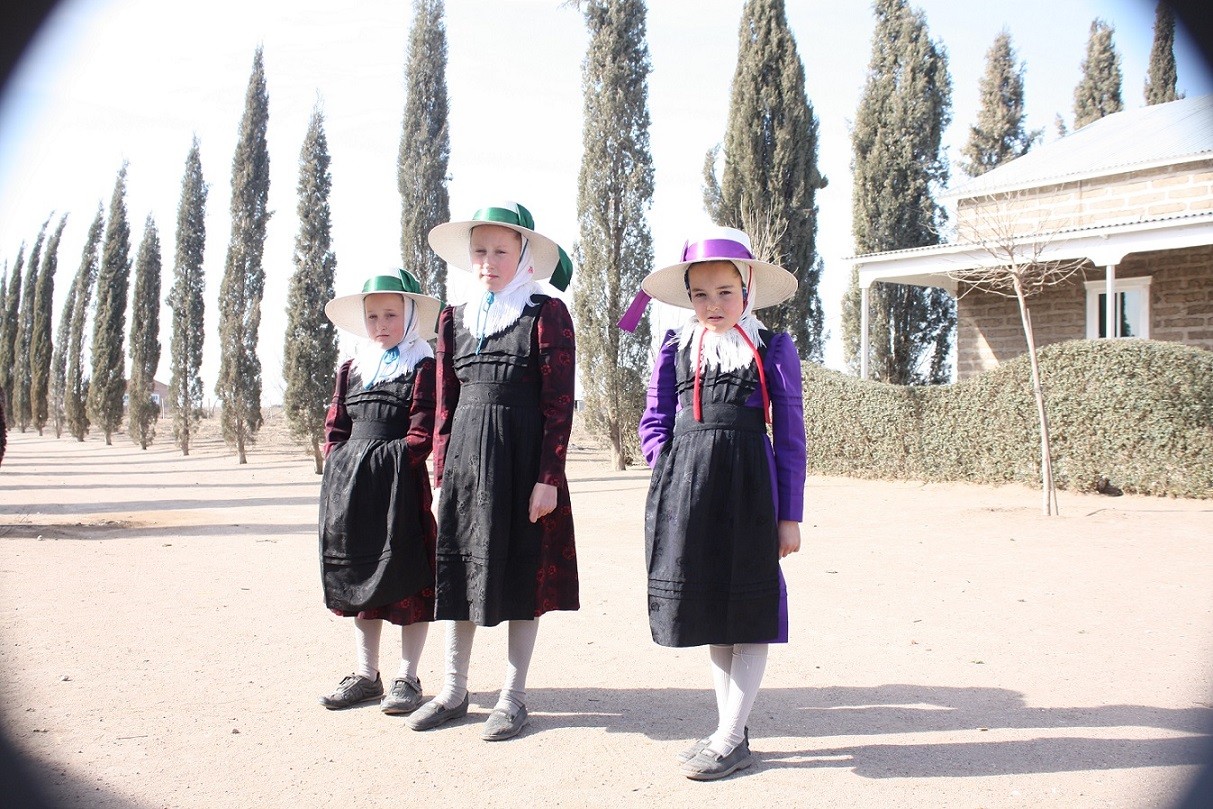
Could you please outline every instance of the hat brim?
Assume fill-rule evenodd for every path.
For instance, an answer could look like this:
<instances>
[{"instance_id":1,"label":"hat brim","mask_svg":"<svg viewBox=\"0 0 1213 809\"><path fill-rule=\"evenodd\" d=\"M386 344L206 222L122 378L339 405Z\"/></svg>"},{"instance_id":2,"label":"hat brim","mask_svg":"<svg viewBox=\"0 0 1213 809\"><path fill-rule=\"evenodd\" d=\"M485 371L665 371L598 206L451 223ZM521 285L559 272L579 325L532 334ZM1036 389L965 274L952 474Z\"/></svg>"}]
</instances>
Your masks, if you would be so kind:
<instances>
[{"instance_id":1,"label":"hat brim","mask_svg":"<svg viewBox=\"0 0 1213 809\"><path fill-rule=\"evenodd\" d=\"M534 268L533 280L548 280L553 274L560 260L558 244L545 236L527 228L503 222L481 221L445 222L433 228L428 235L428 241L432 249L444 260L452 266L472 273L472 264L469 248L471 231L475 226L493 225L513 230L529 240Z\"/></svg>"},{"instance_id":2,"label":"hat brim","mask_svg":"<svg viewBox=\"0 0 1213 809\"><path fill-rule=\"evenodd\" d=\"M798 281L790 272L780 266L752 259L718 258L707 257L691 261L683 262L656 270L645 277L641 284L642 288L651 298L673 306L689 309L693 307L685 281L685 274L690 265L712 261L730 261L737 267L743 279L747 277L747 268L752 268L754 273L752 308L756 310L779 304L793 296L798 286Z\"/></svg>"},{"instance_id":3,"label":"hat brim","mask_svg":"<svg viewBox=\"0 0 1213 809\"><path fill-rule=\"evenodd\" d=\"M417 309L417 332L422 339L431 340L437 336L436 327L437 319L441 309L441 301L431 296L404 292L381 290L336 297L324 306L325 315L340 329L363 338L369 338L365 324L365 313L363 299L369 294L398 294L413 301Z\"/></svg>"}]
</instances>

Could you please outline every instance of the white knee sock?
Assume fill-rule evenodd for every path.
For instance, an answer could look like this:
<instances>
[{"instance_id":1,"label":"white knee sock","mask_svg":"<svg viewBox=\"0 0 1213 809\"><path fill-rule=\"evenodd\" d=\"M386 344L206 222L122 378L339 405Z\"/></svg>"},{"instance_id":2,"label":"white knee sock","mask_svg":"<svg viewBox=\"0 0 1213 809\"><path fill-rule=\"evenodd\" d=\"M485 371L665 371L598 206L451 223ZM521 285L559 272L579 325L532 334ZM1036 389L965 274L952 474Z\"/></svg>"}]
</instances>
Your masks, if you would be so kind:
<instances>
[{"instance_id":1,"label":"white knee sock","mask_svg":"<svg viewBox=\"0 0 1213 809\"><path fill-rule=\"evenodd\" d=\"M508 710L517 710L525 705L526 680L537 636L538 619L532 620L510 620L508 630L508 659L506 677L496 708Z\"/></svg>"},{"instance_id":2,"label":"white knee sock","mask_svg":"<svg viewBox=\"0 0 1213 809\"><path fill-rule=\"evenodd\" d=\"M374 681L378 675L378 670L380 643L382 628L382 620L376 619L366 619L355 617L354 622L356 637L357 658L355 673L369 680Z\"/></svg>"},{"instance_id":3,"label":"white knee sock","mask_svg":"<svg viewBox=\"0 0 1213 809\"><path fill-rule=\"evenodd\" d=\"M718 712L718 720L725 715L731 678L730 674L732 662L733 646L729 645L710 645L709 649L712 671L712 676Z\"/></svg>"},{"instance_id":4,"label":"white knee sock","mask_svg":"<svg viewBox=\"0 0 1213 809\"><path fill-rule=\"evenodd\" d=\"M445 679L442 691L435 697L435 701L447 708L457 707L467 695L468 672L476 625L470 621L453 621L448 624L447 632L446 665Z\"/></svg>"},{"instance_id":5,"label":"white knee sock","mask_svg":"<svg viewBox=\"0 0 1213 809\"><path fill-rule=\"evenodd\" d=\"M401 658L397 678L407 678L416 679L419 662L428 633L429 622L419 622L401 627Z\"/></svg>"},{"instance_id":6,"label":"white knee sock","mask_svg":"<svg viewBox=\"0 0 1213 809\"><path fill-rule=\"evenodd\" d=\"M728 695L725 712L721 714L719 726L710 738L709 748L721 755L727 754L743 741L746 724L761 685L768 654L768 644L735 644L733 648Z\"/></svg>"}]
</instances>

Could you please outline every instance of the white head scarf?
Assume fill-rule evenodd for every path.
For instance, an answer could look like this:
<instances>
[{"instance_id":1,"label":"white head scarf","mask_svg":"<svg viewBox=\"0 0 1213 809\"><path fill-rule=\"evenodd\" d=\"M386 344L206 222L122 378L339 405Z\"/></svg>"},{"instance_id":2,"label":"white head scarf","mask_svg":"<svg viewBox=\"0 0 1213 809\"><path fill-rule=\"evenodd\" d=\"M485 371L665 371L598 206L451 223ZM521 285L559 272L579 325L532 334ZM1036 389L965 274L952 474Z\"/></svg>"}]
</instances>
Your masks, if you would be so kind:
<instances>
[{"instance_id":1,"label":"white head scarf","mask_svg":"<svg viewBox=\"0 0 1213 809\"><path fill-rule=\"evenodd\" d=\"M435 356L428 341L421 339L417 329L417 307L411 299L401 296L405 304L405 326L403 338L396 346L385 350L372 340L363 340L355 352L352 367L362 377L364 390L379 382L394 379L412 369L423 359Z\"/></svg>"},{"instance_id":2,"label":"white head scarf","mask_svg":"<svg viewBox=\"0 0 1213 809\"><path fill-rule=\"evenodd\" d=\"M530 303L533 296L543 294L543 290L533 278L534 267L529 240L522 236L522 250L515 275L501 291L495 293L486 291L478 297L473 297L465 306L463 314L463 327L479 340L496 335L504 331L518 320L524 308Z\"/></svg>"}]
</instances>

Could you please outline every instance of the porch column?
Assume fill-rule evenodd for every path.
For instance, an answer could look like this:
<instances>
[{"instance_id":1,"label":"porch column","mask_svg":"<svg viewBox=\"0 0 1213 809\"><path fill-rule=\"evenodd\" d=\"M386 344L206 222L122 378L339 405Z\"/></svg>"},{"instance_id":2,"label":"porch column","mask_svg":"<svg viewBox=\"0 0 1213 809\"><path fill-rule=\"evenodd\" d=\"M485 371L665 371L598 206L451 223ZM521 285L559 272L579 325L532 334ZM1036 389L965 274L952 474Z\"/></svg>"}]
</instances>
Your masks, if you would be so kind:
<instances>
[{"instance_id":1,"label":"porch column","mask_svg":"<svg viewBox=\"0 0 1213 809\"><path fill-rule=\"evenodd\" d=\"M861 284L860 288L861 296L860 325L860 378L866 381L869 377L869 351L870 347L869 328L869 317L870 287Z\"/></svg>"},{"instance_id":2,"label":"porch column","mask_svg":"<svg viewBox=\"0 0 1213 809\"><path fill-rule=\"evenodd\" d=\"M1106 268L1105 337L1110 338L1120 337L1119 331L1120 319L1118 314L1117 297L1115 293L1116 264L1107 264Z\"/></svg>"}]
</instances>

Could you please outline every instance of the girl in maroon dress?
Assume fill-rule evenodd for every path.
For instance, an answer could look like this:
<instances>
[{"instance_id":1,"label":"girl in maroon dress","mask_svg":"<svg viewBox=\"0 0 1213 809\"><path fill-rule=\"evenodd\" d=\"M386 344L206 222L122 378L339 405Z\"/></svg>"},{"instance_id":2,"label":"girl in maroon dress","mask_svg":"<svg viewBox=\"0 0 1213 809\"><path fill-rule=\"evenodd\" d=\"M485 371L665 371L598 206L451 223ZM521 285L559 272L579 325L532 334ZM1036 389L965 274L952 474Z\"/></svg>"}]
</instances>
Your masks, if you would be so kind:
<instances>
[{"instance_id":1,"label":"girl in maroon dress","mask_svg":"<svg viewBox=\"0 0 1213 809\"><path fill-rule=\"evenodd\" d=\"M339 709L382 698L381 709L390 715L413 712L424 701L416 669L434 613L433 575L436 533L426 461L432 449L435 403L435 363L430 345L440 301L422 294L415 278L404 270L368 279L361 293L337 298L325 305L326 315L340 328L365 339L354 358L341 365L326 422L325 462L320 505L320 544L322 579L326 605L339 615L355 618L357 660L355 670L331 693L319 698L326 708ZM378 669L380 636L384 619L401 627L401 659L399 671L386 697Z\"/></svg>"},{"instance_id":2,"label":"girl in maroon dress","mask_svg":"<svg viewBox=\"0 0 1213 809\"><path fill-rule=\"evenodd\" d=\"M468 666L476 627L508 622L508 662L500 697L485 724L481 738L492 741L515 737L527 720L525 684L541 615L548 611L579 609L574 527L564 466L573 413L575 343L571 318L562 300L547 295L536 281L548 279L559 289L566 289L572 265L556 243L536 232L530 213L522 205L508 203L479 210L470 221L441 224L429 233L430 245L446 262L474 273L480 289L467 304L446 308L439 317L437 359L438 408L434 452L435 481L440 486L436 583L436 620L450 620L443 691L408 718L414 730L427 730L468 713Z\"/></svg>"}]
</instances>

